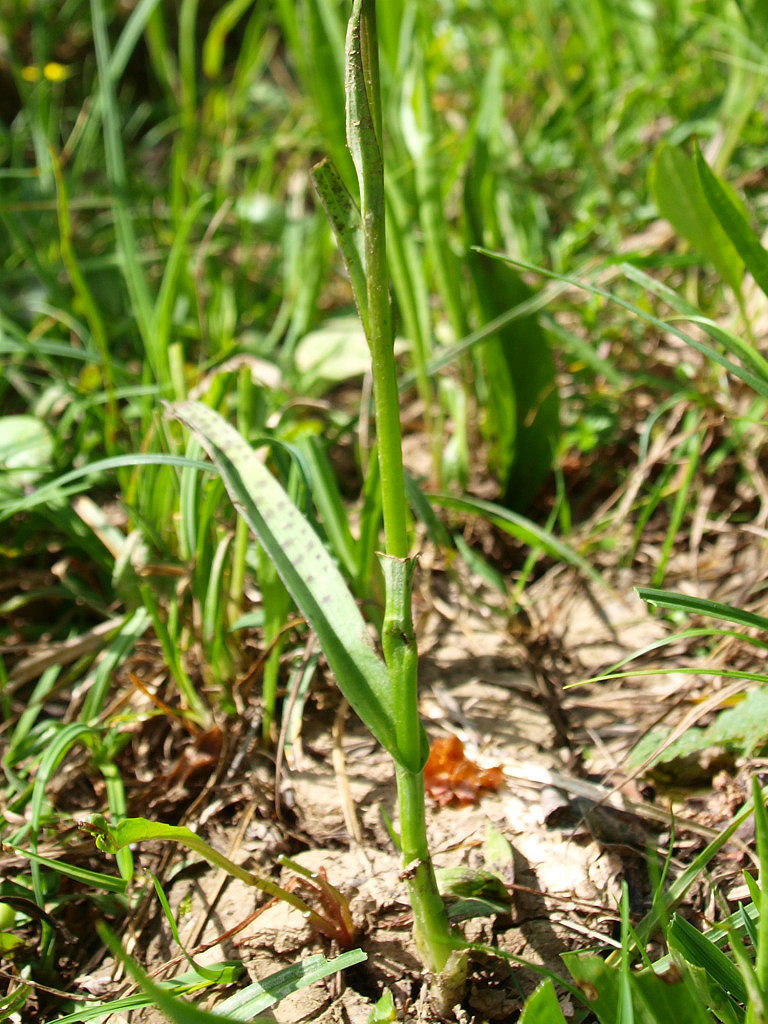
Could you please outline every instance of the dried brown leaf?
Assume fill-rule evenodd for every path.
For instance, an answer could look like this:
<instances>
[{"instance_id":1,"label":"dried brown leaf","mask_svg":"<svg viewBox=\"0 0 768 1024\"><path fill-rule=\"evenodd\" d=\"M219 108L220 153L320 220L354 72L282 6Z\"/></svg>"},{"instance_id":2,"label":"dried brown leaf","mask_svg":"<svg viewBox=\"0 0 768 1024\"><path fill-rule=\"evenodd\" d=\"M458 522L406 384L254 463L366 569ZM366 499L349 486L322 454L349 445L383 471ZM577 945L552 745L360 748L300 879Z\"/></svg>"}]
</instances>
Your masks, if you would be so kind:
<instances>
[{"instance_id":1,"label":"dried brown leaf","mask_svg":"<svg viewBox=\"0 0 768 1024\"><path fill-rule=\"evenodd\" d=\"M441 805L455 803L467 805L477 803L480 789L497 789L504 783L504 774L500 766L483 769L465 756L463 742L454 735L448 737L436 739L432 744L428 760L424 771L426 792Z\"/></svg>"}]
</instances>

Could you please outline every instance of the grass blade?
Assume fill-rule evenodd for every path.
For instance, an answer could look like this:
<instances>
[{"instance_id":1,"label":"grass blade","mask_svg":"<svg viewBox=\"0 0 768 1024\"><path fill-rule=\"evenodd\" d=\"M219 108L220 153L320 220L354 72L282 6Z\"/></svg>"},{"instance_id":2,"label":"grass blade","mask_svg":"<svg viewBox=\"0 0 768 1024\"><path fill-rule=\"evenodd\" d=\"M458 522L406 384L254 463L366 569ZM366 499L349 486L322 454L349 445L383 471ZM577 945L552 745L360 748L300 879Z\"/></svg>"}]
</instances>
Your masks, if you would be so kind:
<instances>
[{"instance_id":1,"label":"grass blade","mask_svg":"<svg viewBox=\"0 0 768 1024\"><path fill-rule=\"evenodd\" d=\"M715 349L699 341L672 324L604 289L569 276L560 274L511 256L481 247L475 247L477 251L546 277L571 285L586 292L606 299L625 309L663 332L668 332L678 338L713 362L721 366L753 389L756 393L768 399L768 381L752 372L748 367L740 366Z\"/></svg>"},{"instance_id":2,"label":"grass blade","mask_svg":"<svg viewBox=\"0 0 768 1024\"><path fill-rule=\"evenodd\" d=\"M752 783L752 796L755 809L757 848L760 869L759 880L760 893L759 908L757 952L755 969L761 993L768 993L768 912L766 908L765 894L768 889L768 816L758 780L753 776Z\"/></svg>"},{"instance_id":3,"label":"grass blade","mask_svg":"<svg viewBox=\"0 0 768 1024\"><path fill-rule=\"evenodd\" d=\"M260 982L256 982L219 1004L218 1010L232 1015L235 1020L252 1020L250 1015L261 1012L280 1000L293 993L345 968L364 962L368 957L362 950L356 949L342 954L332 959L327 959L321 954L315 954L274 974Z\"/></svg>"},{"instance_id":4,"label":"grass blade","mask_svg":"<svg viewBox=\"0 0 768 1024\"><path fill-rule=\"evenodd\" d=\"M209 463L194 460L181 456L148 453L116 456L94 462L70 471L42 485L32 492L22 498L0 505L0 522L23 511L27 511L40 505L60 500L65 496L88 488L94 482L88 479L102 472L127 466L152 465L164 465L193 468L210 472ZM81 481L75 488L69 487L76 481Z\"/></svg>"},{"instance_id":5,"label":"grass blade","mask_svg":"<svg viewBox=\"0 0 768 1024\"><path fill-rule=\"evenodd\" d=\"M122 964L133 979L150 998L153 1003L175 1024L228 1024L238 1018L211 1013L172 995L165 989L150 979L125 952L116 936L102 922L97 922L96 927L100 937L116 959Z\"/></svg>"},{"instance_id":6,"label":"grass blade","mask_svg":"<svg viewBox=\"0 0 768 1024\"><path fill-rule=\"evenodd\" d=\"M100 936L112 953L125 967L130 975L159 1008L176 1024L235 1024L242 1021L258 1021L255 1015L287 996L340 970L366 960L368 956L360 950L349 951L329 961L320 953L273 975L259 983L255 983L221 1003L216 1013L203 1010L170 994L167 989L153 982L123 950L116 936L104 925L96 925Z\"/></svg>"},{"instance_id":7,"label":"grass blade","mask_svg":"<svg viewBox=\"0 0 768 1024\"><path fill-rule=\"evenodd\" d=\"M696 145L694 153L694 161L700 187L711 209L750 273L763 292L768 296L768 253L729 194L727 190L711 170Z\"/></svg>"},{"instance_id":8,"label":"grass blade","mask_svg":"<svg viewBox=\"0 0 768 1024\"><path fill-rule=\"evenodd\" d=\"M606 586L605 581L589 563L571 548L530 520L501 506L482 499L469 497L460 497L448 494L427 494L429 501L442 507L483 517L506 532L511 534L532 547L540 547L550 555L579 569L589 578L602 587Z\"/></svg>"},{"instance_id":9,"label":"grass blade","mask_svg":"<svg viewBox=\"0 0 768 1024\"><path fill-rule=\"evenodd\" d=\"M99 73L99 93L103 122L106 169L112 188L112 203L121 265L131 299L131 304L147 353L158 383L165 385L168 379L167 353L155 349L152 336L152 301L147 283L138 259L139 248L128 211L123 201L128 178L120 132L120 120L115 92L107 29L106 7L102 0L91 0L91 13L94 47Z\"/></svg>"},{"instance_id":10,"label":"grass blade","mask_svg":"<svg viewBox=\"0 0 768 1024\"><path fill-rule=\"evenodd\" d=\"M228 984L235 980L244 968L243 964L235 961L231 961L207 967L197 963L190 954L182 942L175 918L159 879L150 871L151 878L158 898L174 939L193 971L202 979L215 984Z\"/></svg>"},{"instance_id":11,"label":"grass blade","mask_svg":"<svg viewBox=\"0 0 768 1024\"><path fill-rule=\"evenodd\" d=\"M707 599L690 596L653 588L639 587L635 591L641 599L652 605L662 608L685 611L691 614L698 614L768 631L768 618L725 604Z\"/></svg>"},{"instance_id":12,"label":"grass blade","mask_svg":"<svg viewBox=\"0 0 768 1024\"><path fill-rule=\"evenodd\" d=\"M520 1019L520 1024L565 1024L565 1019L560 1008L552 981L547 978L527 1000Z\"/></svg>"},{"instance_id":13,"label":"grass blade","mask_svg":"<svg viewBox=\"0 0 768 1024\"><path fill-rule=\"evenodd\" d=\"M689 507L689 494L698 465L705 433L697 428L690 432L690 436L684 450L680 453L684 466L681 483L676 493L665 538L663 543L658 565L655 570L652 581L655 587L663 582L669 560L673 553L681 524ZM685 427L687 433L691 426L700 427L701 418L694 409L686 416Z\"/></svg>"},{"instance_id":14,"label":"grass blade","mask_svg":"<svg viewBox=\"0 0 768 1024\"><path fill-rule=\"evenodd\" d=\"M708 938L681 916L675 915L670 924L666 937L670 948L679 952L687 962L704 969L711 980L722 988L724 992L733 996L739 1003L747 1002L747 991L741 974L733 961Z\"/></svg>"},{"instance_id":15,"label":"grass blade","mask_svg":"<svg viewBox=\"0 0 768 1024\"><path fill-rule=\"evenodd\" d=\"M618 266L624 276L638 284L652 294L659 296L674 309L681 313L683 319L699 326L715 341L719 342L725 350L738 356L741 361L764 381L768 380L768 362L760 352L749 342L702 315L698 309L672 289L630 264L623 263Z\"/></svg>"},{"instance_id":16,"label":"grass blade","mask_svg":"<svg viewBox=\"0 0 768 1024\"><path fill-rule=\"evenodd\" d=\"M30 805L31 842L36 849L45 803L45 789L51 777L62 760L77 741L87 736L97 736L100 730L79 722L74 722L63 726L57 733L43 755L34 783ZM32 877L36 901L41 908L44 904L44 900L39 862L32 861Z\"/></svg>"},{"instance_id":17,"label":"grass blade","mask_svg":"<svg viewBox=\"0 0 768 1024\"><path fill-rule=\"evenodd\" d=\"M691 246L714 264L723 279L738 295L744 270L743 264L733 243L724 230L708 196L704 192L696 165L680 147L665 143L657 151L651 174L651 189L660 213Z\"/></svg>"},{"instance_id":18,"label":"grass blade","mask_svg":"<svg viewBox=\"0 0 768 1024\"><path fill-rule=\"evenodd\" d=\"M26 858L39 866L53 870L86 886L109 892L121 894L126 892L129 882L124 878L93 871L55 859L43 856L35 852L4 843L3 847L16 853Z\"/></svg>"},{"instance_id":19,"label":"grass blade","mask_svg":"<svg viewBox=\"0 0 768 1024\"><path fill-rule=\"evenodd\" d=\"M658 926L663 914L677 906L708 864L729 841L744 821L753 813L754 805L751 797L739 810L725 829L700 852L670 886L663 898L664 907L656 906L648 913L636 927L636 932L644 943Z\"/></svg>"}]
</instances>

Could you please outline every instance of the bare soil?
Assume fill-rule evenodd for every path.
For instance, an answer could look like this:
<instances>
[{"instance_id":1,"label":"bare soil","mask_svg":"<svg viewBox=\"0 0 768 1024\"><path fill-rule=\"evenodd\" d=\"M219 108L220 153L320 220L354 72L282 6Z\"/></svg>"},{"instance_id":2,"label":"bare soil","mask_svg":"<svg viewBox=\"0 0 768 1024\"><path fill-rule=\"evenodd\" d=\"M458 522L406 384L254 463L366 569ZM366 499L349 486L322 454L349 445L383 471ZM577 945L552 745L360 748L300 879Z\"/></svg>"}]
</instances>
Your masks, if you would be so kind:
<instances>
[{"instance_id":1,"label":"bare soil","mask_svg":"<svg viewBox=\"0 0 768 1024\"><path fill-rule=\"evenodd\" d=\"M462 923L466 937L562 974L561 951L579 946L616 943L620 882L627 881L633 913L639 917L649 906L647 846L667 852L673 797L647 774L634 779L625 759L640 735L658 721L676 722L719 683L670 673L564 690L668 631L630 589L637 579L617 570L610 589L595 589L571 569L554 568L529 589L525 613L510 619L499 597L457 570L430 564L426 556L415 603L422 656L423 713L430 737L457 734L477 764L503 767L506 783L499 791L483 791L475 804L448 807L429 802L428 825L436 867L483 868L489 826L512 844L512 861L496 866L510 894L509 912ZM239 864L277 878L276 857L285 852L312 870L321 872L348 897L366 962L285 1000L265 1015L284 1023L308 1021L364 1023L383 988L390 988L403 1019L436 1020L411 936L409 905L384 814L395 814L391 765L327 681L313 690L298 735L289 736L278 764L257 745L259 709L250 699L235 724L195 745L173 721L145 720L125 758L134 772L131 813L184 822ZM138 908L121 936L127 949L157 978L187 969L143 871L159 873L179 922L183 944L202 963L241 960L250 979L259 980L315 951L336 952L329 941L313 932L300 913L280 903L265 904L259 892L168 845L146 844L136 851ZM680 869L744 800L747 765L702 763L698 789L674 794L675 832L673 870ZM512 1020L538 979L535 971L478 951L456 1019L464 1021ZM725 587L723 574L697 573L698 591L725 599L752 589L765 567L751 549L721 539L711 556L732 566ZM72 991L112 998L131 990L118 968L97 948L86 963L73 953ZM84 764L72 764L60 803L99 804L103 795L90 789ZM747 850L742 841L719 859L718 887L735 900L740 894L737 875ZM702 884L689 900L689 911L699 920L713 909L711 890ZM157 1011L145 1009L129 1019L146 1024L165 1020ZM677 570L690 581L690 559ZM212 1009L228 991L209 996Z\"/></svg>"}]
</instances>

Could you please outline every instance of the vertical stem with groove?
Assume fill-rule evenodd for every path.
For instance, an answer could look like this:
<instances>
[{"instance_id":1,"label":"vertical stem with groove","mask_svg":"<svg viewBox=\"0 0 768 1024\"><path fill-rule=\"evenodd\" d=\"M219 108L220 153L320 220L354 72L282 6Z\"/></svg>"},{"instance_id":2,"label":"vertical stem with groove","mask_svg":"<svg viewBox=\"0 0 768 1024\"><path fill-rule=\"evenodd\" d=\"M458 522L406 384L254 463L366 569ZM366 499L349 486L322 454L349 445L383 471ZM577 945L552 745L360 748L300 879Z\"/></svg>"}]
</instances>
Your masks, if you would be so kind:
<instances>
[{"instance_id":1,"label":"vertical stem with groove","mask_svg":"<svg viewBox=\"0 0 768 1024\"><path fill-rule=\"evenodd\" d=\"M359 177L364 258L369 319L369 344L371 352L375 410L387 554L402 558L408 555L407 520L399 412L399 400L393 346L393 336L385 237L385 198L380 137L381 116L375 14L375 0L355 0L355 11L360 11L356 26L354 11L348 36L348 80L348 124L359 132L359 148L351 146ZM363 75L354 74L359 69Z\"/></svg>"},{"instance_id":2,"label":"vertical stem with groove","mask_svg":"<svg viewBox=\"0 0 768 1024\"><path fill-rule=\"evenodd\" d=\"M414 563L409 557L408 527L399 407L385 239L385 205L375 0L355 0L347 37L347 136L359 181L367 307L367 334L371 355L386 554L381 558L386 582L386 604L382 643L394 696L397 741L403 762L396 765L403 865L413 911L415 937L426 966L433 971L442 970L455 943L437 887L427 843L423 770L411 771L403 766L424 763L426 742L419 717L417 683L418 656L411 614L411 585Z\"/></svg>"}]
</instances>

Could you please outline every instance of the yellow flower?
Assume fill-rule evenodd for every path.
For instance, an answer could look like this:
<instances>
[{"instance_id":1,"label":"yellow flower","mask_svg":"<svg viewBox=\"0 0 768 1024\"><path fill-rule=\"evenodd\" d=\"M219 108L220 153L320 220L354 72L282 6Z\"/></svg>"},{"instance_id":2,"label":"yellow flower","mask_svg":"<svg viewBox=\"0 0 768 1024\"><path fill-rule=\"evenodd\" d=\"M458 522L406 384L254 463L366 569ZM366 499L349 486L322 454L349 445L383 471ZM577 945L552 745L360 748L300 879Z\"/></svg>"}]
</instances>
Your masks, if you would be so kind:
<instances>
[{"instance_id":1,"label":"yellow flower","mask_svg":"<svg viewBox=\"0 0 768 1024\"><path fill-rule=\"evenodd\" d=\"M57 62L47 62L41 70L38 66L28 65L22 68L20 74L23 80L30 83L39 82L42 76L48 81L56 83L64 81L71 76L71 70L70 66L61 64Z\"/></svg>"},{"instance_id":2,"label":"yellow flower","mask_svg":"<svg viewBox=\"0 0 768 1024\"><path fill-rule=\"evenodd\" d=\"M70 66L65 65L55 62L49 62L44 67L43 72L44 76L48 81L55 82L60 82L65 81L70 76L71 72Z\"/></svg>"}]
</instances>

